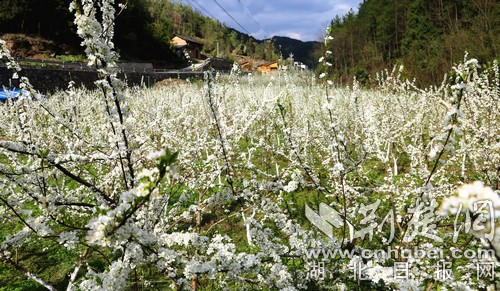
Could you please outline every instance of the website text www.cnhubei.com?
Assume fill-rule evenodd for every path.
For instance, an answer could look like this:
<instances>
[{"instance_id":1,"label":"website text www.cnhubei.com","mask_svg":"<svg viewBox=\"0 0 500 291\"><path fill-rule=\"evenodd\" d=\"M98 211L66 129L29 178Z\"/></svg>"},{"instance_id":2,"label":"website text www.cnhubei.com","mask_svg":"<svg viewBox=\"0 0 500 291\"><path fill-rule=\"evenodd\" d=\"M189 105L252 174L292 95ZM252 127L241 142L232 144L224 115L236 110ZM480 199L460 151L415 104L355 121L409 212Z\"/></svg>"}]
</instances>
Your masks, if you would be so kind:
<instances>
[{"instance_id":1,"label":"website text www.cnhubei.com","mask_svg":"<svg viewBox=\"0 0 500 291\"><path fill-rule=\"evenodd\" d=\"M320 248L304 250L304 254L307 259L350 259L354 257L360 257L367 260L374 259L394 259L394 260L411 258L420 259L443 259L449 257L456 259L464 258L467 259L484 259L496 257L493 249L480 249L474 250L470 249L462 250L454 248L445 251L441 249L422 249L416 247L412 249L400 249L389 246L385 249L378 249L374 250L366 249L358 250L352 249Z\"/></svg>"}]
</instances>

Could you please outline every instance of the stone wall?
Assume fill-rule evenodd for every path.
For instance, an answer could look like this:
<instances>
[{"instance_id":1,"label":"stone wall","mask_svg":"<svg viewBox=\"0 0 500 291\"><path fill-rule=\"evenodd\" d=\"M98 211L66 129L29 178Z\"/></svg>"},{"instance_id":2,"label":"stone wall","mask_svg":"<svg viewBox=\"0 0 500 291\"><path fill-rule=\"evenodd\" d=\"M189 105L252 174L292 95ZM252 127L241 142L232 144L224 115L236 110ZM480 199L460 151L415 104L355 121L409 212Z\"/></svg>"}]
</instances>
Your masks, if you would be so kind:
<instances>
[{"instance_id":1,"label":"stone wall","mask_svg":"<svg viewBox=\"0 0 500 291\"><path fill-rule=\"evenodd\" d=\"M94 83L98 78L96 70L85 69L81 70L66 68L26 67L21 71L20 76L27 76L35 89L43 93L47 93L66 89L70 81L74 81L77 88L83 86L93 90L95 87ZM157 82L166 79L170 79L203 78L203 74L199 72L155 72L150 70L146 70L142 72L132 72L127 70L127 72L119 74L119 78L126 81L129 86L152 86ZM19 84L19 80L12 80L12 70L7 69L5 66L0 66L0 87L14 87L18 88Z\"/></svg>"}]
</instances>

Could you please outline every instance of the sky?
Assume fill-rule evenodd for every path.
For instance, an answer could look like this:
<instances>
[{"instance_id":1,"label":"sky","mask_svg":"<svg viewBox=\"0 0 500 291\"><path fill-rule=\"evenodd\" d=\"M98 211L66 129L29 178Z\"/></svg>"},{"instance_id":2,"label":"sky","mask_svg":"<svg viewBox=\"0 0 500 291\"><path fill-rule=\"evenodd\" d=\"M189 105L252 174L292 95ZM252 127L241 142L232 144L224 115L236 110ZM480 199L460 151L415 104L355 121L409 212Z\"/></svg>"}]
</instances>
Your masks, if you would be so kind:
<instances>
[{"instance_id":1,"label":"sky","mask_svg":"<svg viewBox=\"0 0 500 291\"><path fill-rule=\"evenodd\" d=\"M185 3L190 5L204 15L210 17L214 17L228 26L236 29L241 32L249 34L258 39L265 39L274 36L285 36L305 41L319 40L324 33L328 23L337 15L341 16L347 13L351 8L356 12L359 5L363 0L181 0Z\"/></svg>"}]
</instances>

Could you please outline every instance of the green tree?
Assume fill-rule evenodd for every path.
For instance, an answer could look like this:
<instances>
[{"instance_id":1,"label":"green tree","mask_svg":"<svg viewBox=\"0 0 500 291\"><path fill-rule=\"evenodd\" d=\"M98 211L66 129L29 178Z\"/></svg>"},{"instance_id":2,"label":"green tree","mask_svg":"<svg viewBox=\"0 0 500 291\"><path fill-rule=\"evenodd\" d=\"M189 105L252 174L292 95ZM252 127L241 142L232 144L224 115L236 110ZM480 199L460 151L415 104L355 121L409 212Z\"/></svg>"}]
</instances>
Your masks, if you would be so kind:
<instances>
[{"instance_id":1,"label":"green tree","mask_svg":"<svg viewBox=\"0 0 500 291\"><path fill-rule=\"evenodd\" d=\"M12 25L11 22L17 18L24 20L26 15L30 10L30 0L2 0L0 3L0 22L4 30L8 24ZM20 21L21 25L24 22Z\"/></svg>"},{"instance_id":2,"label":"green tree","mask_svg":"<svg viewBox=\"0 0 500 291\"><path fill-rule=\"evenodd\" d=\"M437 28L434 24L429 13L428 6L425 0L415 0L409 5L407 17L407 28L402 43L402 48L406 58L405 66L411 71L413 75L423 76L419 79L426 81L434 81L441 77L441 72L437 73L440 62L442 49L441 44L441 38Z\"/></svg>"}]
</instances>

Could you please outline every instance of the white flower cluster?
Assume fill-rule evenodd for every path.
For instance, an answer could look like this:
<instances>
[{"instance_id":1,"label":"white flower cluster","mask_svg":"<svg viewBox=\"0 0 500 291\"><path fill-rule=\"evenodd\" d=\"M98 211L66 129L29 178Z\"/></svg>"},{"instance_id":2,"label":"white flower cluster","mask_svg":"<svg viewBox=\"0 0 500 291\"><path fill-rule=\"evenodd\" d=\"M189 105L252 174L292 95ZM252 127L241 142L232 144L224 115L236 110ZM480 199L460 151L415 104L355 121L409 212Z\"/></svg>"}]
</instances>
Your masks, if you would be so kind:
<instances>
[{"instance_id":1,"label":"white flower cluster","mask_svg":"<svg viewBox=\"0 0 500 291\"><path fill-rule=\"evenodd\" d=\"M349 241L350 232L360 234L363 227L382 223L379 233L389 236L392 226L412 239L391 242L398 247L418 246L434 250L454 247L445 240L435 244L422 241L437 237L446 237L448 229L437 228L433 201L426 207L411 209L412 203L420 198L447 198L460 182L475 179L496 182L500 155L498 98L495 94L499 80L480 74L468 74L460 85L420 90L401 78L402 67L380 78L380 91L362 90L356 83L352 89L324 86L286 69L273 78L254 76L246 78L218 75L206 81L206 87L195 81L170 88L125 89L115 75L117 57L113 44L114 1L84 1L73 2L78 32L82 37L91 64L100 70L99 92L69 87L69 92L59 92L41 102L22 102L0 107L0 223L4 225L0 247L0 261L7 262L17 253L38 245L64 251L75 268L69 274L70 285L86 290L129 290L135 282L157 289L169 285L173 289L204 288L207 282L222 288L290 290L313 288L324 283L309 276L311 269L305 252L311 248L345 249L350 246L356 253L379 242L360 239ZM415 280L398 281L391 278L389 261L369 260L367 289L383 283L401 289L421 288L433 271L428 261L409 258L423 270L413 273ZM496 216L500 203L496 191L478 182L460 187L458 196L444 199L442 213L474 212L478 201L490 200ZM330 241L304 219L304 203L311 205L317 201L335 208L344 227L336 228ZM349 266L360 259L324 258L324 264L336 275L324 282L341 289L358 283L351 278ZM467 269L456 268L462 277L458 283L439 281L441 289L470 285L475 289L489 282L467 278ZM172 164L164 165L170 152L158 148L179 150L178 158ZM460 107L447 97L458 98L461 94L467 98L467 106ZM373 205L373 196L382 201L371 214L366 205ZM328 69L330 51L320 61ZM447 163L436 163L441 152ZM471 69L476 62L472 61L465 66Z\"/></svg>"},{"instance_id":2,"label":"white flower cluster","mask_svg":"<svg viewBox=\"0 0 500 291\"><path fill-rule=\"evenodd\" d=\"M7 47L7 44L5 40L0 39L0 59L7 59L6 65L8 69L13 69L14 71L13 79L18 79L19 77L18 72L20 72L21 68L19 64L15 61Z\"/></svg>"},{"instance_id":3,"label":"white flower cluster","mask_svg":"<svg viewBox=\"0 0 500 291\"><path fill-rule=\"evenodd\" d=\"M500 257L500 226L497 226L496 222L500 217L500 192L494 190L490 187L485 186L481 181L476 181L471 184L464 184L457 189L458 195L445 198L441 205L441 215L446 216L451 214L457 216L461 213L466 213L466 231L467 231L485 242L487 248L492 247L496 253L497 257Z\"/></svg>"},{"instance_id":4,"label":"white flower cluster","mask_svg":"<svg viewBox=\"0 0 500 291\"><path fill-rule=\"evenodd\" d=\"M470 184L464 184L457 189L458 195L446 198L444 200L441 205L441 214L444 215L450 214L454 215L458 212L477 211L477 203L481 201L485 201L491 202L493 209L495 210L493 214L495 218L500 218L500 193L495 192L491 187L484 186L483 182L477 181Z\"/></svg>"}]
</instances>

